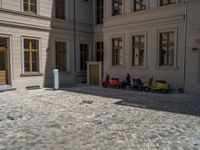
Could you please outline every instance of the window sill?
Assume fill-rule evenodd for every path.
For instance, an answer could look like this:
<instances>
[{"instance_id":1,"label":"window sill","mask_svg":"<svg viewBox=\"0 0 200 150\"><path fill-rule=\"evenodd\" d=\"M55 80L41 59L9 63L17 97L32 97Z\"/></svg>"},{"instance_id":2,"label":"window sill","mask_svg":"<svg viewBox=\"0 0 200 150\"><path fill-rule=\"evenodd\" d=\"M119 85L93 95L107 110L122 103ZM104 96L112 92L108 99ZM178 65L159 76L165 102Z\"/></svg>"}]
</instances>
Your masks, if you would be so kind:
<instances>
[{"instance_id":1,"label":"window sill","mask_svg":"<svg viewBox=\"0 0 200 150\"><path fill-rule=\"evenodd\" d=\"M162 66L155 68L158 70L178 70L179 68L180 67L168 66Z\"/></svg>"},{"instance_id":2,"label":"window sill","mask_svg":"<svg viewBox=\"0 0 200 150\"><path fill-rule=\"evenodd\" d=\"M39 76L43 76L43 73L23 73L19 75L22 77L26 77Z\"/></svg>"},{"instance_id":3,"label":"window sill","mask_svg":"<svg viewBox=\"0 0 200 150\"><path fill-rule=\"evenodd\" d=\"M111 68L118 69L124 69L126 67L122 65L113 65L115 66L111 66Z\"/></svg>"},{"instance_id":4,"label":"window sill","mask_svg":"<svg viewBox=\"0 0 200 150\"><path fill-rule=\"evenodd\" d=\"M131 66L127 69L147 69L149 67L145 66Z\"/></svg>"}]
</instances>

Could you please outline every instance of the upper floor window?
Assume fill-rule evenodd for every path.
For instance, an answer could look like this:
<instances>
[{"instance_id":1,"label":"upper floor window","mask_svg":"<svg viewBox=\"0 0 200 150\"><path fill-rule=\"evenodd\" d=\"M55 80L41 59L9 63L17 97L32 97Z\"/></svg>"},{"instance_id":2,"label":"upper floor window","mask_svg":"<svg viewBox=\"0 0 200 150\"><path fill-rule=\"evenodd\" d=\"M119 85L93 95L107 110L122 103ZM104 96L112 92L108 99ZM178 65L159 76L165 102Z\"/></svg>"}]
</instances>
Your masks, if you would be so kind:
<instances>
[{"instance_id":1,"label":"upper floor window","mask_svg":"<svg viewBox=\"0 0 200 150\"><path fill-rule=\"evenodd\" d=\"M147 0L134 0L134 11L137 11L146 10L146 6Z\"/></svg>"},{"instance_id":2,"label":"upper floor window","mask_svg":"<svg viewBox=\"0 0 200 150\"><path fill-rule=\"evenodd\" d=\"M103 12L104 14L103 9L104 11L103 6L103 0L96 0L96 24L102 24L103 22Z\"/></svg>"},{"instance_id":3,"label":"upper floor window","mask_svg":"<svg viewBox=\"0 0 200 150\"><path fill-rule=\"evenodd\" d=\"M55 17L59 19L65 19L65 0L55 0Z\"/></svg>"},{"instance_id":4,"label":"upper floor window","mask_svg":"<svg viewBox=\"0 0 200 150\"><path fill-rule=\"evenodd\" d=\"M112 41L112 65L115 66L119 66L123 64L123 62L122 57L123 59L122 52L123 54L122 49L122 38L120 37L118 38L113 38Z\"/></svg>"},{"instance_id":5,"label":"upper floor window","mask_svg":"<svg viewBox=\"0 0 200 150\"><path fill-rule=\"evenodd\" d=\"M160 66L173 66L174 64L174 59L175 43L175 35L174 31L170 32L164 32L160 33Z\"/></svg>"},{"instance_id":6,"label":"upper floor window","mask_svg":"<svg viewBox=\"0 0 200 150\"><path fill-rule=\"evenodd\" d=\"M103 62L103 54L104 56L103 52L103 48L104 50L103 46L103 42L97 42L96 45L96 61L100 61Z\"/></svg>"},{"instance_id":7,"label":"upper floor window","mask_svg":"<svg viewBox=\"0 0 200 150\"><path fill-rule=\"evenodd\" d=\"M175 4L176 2L176 0L160 0L160 6L168 5L171 4Z\"/></svg>"},{"instance_id":8,"label":"upper floor window","mask_svg":"<svg viewBox=\"0 0 200 150\"><path fill-rule=\"evenodd\" d=\"M87 44L80 44L80 70L82 71L86 71L87 69L87 62L89 59L89 45Z\"/></svg>"},{"instance_id":9,"label":"upper floor window","mask_svg":"<svg viewBox=\"0 0 200 150\"><path fill-rule=\"evenodd\" d=\"M24 39L24 71L25 73L30 72L28 73L35 72L39 72L39 40L29 39Z\"/></svg>"},{"instance_id":10,"label":"upper floor window","mask_svg":"<svg viewBox=\"0 0 200 150\"><path fill-rule=\"evenodd\" d=\"M36 14L37 12L37 0L24 0L23 7L24 5L24 12L26 12Z\"/></svg>"},{"instance_id":11,"label":"upper floor window","mask_svg":"<svg viewBox=\"0 0 200 150\"><path fill-rule=\"evenodd\" d=\"M122 15L122 0L112 0L112 15L114 16L118 15Z\"/></svg>"},{"instance_id":12,"label":"upper floor window","mask_svg":"<svg viewBox=\"0 0 200 150\"><path fill-rule=\"evenodd\" d=\"M145 45L145 35L143 34L141 35L136 35L132 37L132 66L144 66L144 57L145 51L144 53Z\"/></svg>"}]
</instances>

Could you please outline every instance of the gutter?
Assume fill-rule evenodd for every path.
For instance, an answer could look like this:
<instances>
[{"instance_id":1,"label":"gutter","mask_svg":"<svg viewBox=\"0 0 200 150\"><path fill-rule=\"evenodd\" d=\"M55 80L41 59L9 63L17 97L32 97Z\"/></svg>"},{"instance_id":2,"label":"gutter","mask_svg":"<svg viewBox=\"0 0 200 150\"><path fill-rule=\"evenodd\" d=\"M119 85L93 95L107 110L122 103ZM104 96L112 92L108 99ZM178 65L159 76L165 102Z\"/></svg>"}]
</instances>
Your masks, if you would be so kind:
<instances>
[{"instance_id":1,"label":"gutter","mask_svg":"<svg viewBox=\"0 0 200 150\"><path fill-rule=\"evenodd\" d=\"M185 44L184 45L184 69L183 67L184 71L183 76L184 86L184 88L183 88L185 92L186 84L186 64L187 60L185 59L187 59L186 54L187 56L187 34L188 28L187 30L188 16L188 3L187 2L189 1L185 0L184 2L185 6L185 15L183 16L185 16L184 31L184 40Z\"/></svg>"},{"instance_id":2,"label":"gutter","mask_svg":"<svg viewBox=\"0 0 200 150\"><path fill-rule=\"evenodd\" d=\"M77 51L76 53L77 48L76 44L77 38L77 34L76 21L76 0L74 0L74 20L73 18L74 22L74 72L76 72L76 58L77 56L76 57Z\"/></svg>"}]
</instances>

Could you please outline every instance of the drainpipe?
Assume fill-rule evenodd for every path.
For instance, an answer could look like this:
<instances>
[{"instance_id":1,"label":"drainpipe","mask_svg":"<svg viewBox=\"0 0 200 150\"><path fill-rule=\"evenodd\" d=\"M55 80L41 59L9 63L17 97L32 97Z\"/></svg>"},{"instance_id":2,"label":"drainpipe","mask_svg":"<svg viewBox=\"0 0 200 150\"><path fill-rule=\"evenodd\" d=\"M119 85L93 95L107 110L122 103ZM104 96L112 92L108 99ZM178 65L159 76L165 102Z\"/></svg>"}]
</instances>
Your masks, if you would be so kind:
<instances>
[{"instance_id":1,"label":"drainpipe","mask_svg":"<svg viewBox=\"0 0 200 150\"><path fill-rule=\"evenodd\" d=\"M187 30L188 16L188 5L187 0L184 1L185 6L184 15L185 22L184 23L184 40L185 44L184 45L184 71L183 75L184 85L184 90L185 92L186 82L186 65L187 59L186 61L187 57L186 54L187 56Z\"/></svg>"},{"instance_id":2,"label":"drainpipe","mask_svg":"<svg viewBox=\"0 0 200 150\"><path fill-rule=\"evenodd\" d=\"M76 50L77 46L76 45L77 37L76 33L77 35L76 31L77 33L76 24L76 0L74 0L74 67L75 65L74 70L76 73L76 63L77 65L76 58L77 57L76 54L77 54Z\"/></svg>"}]
</instances>

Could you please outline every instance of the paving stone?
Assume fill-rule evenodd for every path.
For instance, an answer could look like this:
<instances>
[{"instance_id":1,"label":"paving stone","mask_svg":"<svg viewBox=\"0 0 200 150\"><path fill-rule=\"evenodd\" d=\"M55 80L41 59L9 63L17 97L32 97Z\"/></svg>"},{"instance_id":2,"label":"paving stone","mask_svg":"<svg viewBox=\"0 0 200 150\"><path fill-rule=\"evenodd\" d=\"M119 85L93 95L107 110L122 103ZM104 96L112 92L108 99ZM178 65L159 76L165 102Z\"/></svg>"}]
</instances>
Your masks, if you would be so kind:
<instances>
[{"instance_id":1,"label":"paving stone","mask_svg":"<svg viewBox=\"0 0 200 150\"><path fill-rule=\"evenodd\" d=\"M80 86L76 86L56 91L52 91L47 89L41 89L33 91L14 91L6 93L0 93L0 149L13 150L20 149L64 150L134 150L175 150L200 150L200 103L198 95L178 94L162 94L138 92L113 89L105 89L100 87Z\"/></svg>"}]
</instances>

